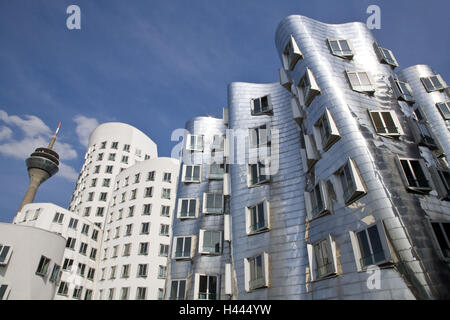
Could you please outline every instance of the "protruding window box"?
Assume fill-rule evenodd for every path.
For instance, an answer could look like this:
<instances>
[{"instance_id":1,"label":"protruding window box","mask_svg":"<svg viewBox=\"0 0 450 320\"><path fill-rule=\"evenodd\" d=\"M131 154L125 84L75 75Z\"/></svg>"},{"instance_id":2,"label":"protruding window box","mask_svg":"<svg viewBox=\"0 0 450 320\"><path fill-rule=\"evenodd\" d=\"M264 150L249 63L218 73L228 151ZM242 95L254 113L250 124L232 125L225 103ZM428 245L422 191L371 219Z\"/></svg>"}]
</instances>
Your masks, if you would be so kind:
<instances>
[{"instance_id":1,"label":"protruding window box","mask_svg":"<svg viewBox=\"0 0 450 320\"><path fill-rule=\"evenodd\" d=\"M180 219L188 219L197 218L199 213L199 199L193 198L179 198L178 201L177 213L177 217Z\"/></svg>"},{"instance_id":2,"label":"protruding window box","mask_svg":"<svg viewBox=\"0 0 450 320\"><path fill-rule=\"evenodd\" d=\"M450 170L434 167L429 167L430 172L433 182L434 185L438 194L438 198L442 200L450 201Z\"/></svg>"},{"instance_id":3,"label":"protruding window box","mask_svg":"<svg viewBox=\"0 0 450 320\"><path fill-rule=\"evenodd\" d=\"M440 91L446 90L447 86L447 85L443 79L439 74L435 75L420 78L427 92Z\"/></svg>"},{"instance_id":4,"label":"protruding window box","mask_svg":"<svg viewBox=\"0 0 450 320\"><path fill-rule=\"evenodd\" d=\"M371 119L376 132L379 135L387 137L397 137L404 134L403 130L396 114L394 110L368 110L369 115Z\"/></svg>"},{"instance_id":5,"label":"protruding window box","mask_svg":"<svg viewBox=\"0 0 450 320\"><path fill-rule=\"evenodd\" d=\"M224 197L222 193L204 193L203 196L203 208L202 212L205 214L223 214L224 208Z\"/></svg>"},{"instance_id":6,"label":"protruding window box","mask_svg":"<svg viewBox=\"0 0 450 320\"><path fill-rule=\"evenodd\" d=\"M279 68L278 73L279 73L279 77L280 85L290 92L291 91L292 81L289 76L287 72L284 68Z\"/></svg>"},{"instance_id":7,"label":"protruding window box","mask_svg":"<svg viewBox=\"0 0 450 320\"><path fill-rule=\"evenodd\" d=\"M258 203L254 205L246 207L245 209L246 227L246 231L247 235L251 235L256 234L263 232L269 231L271 226L270 221L270 206L268 200L263 201Z\"/></svg>"},{"instance_id":8,"label":"protruding window box","mask_svg":"<svg viewBox=\"0 0 450 320\"><path fill-rule=\"evenodd\" d=\"M415 101L414 97L413 97L411 88L409 84L407 82L401 81L392 77L390 77L390 81L395 94L398 100L401 100L410 103L414 103Z\"/></svg>"},{"instance_id":9,"label":"protruding window box","mask_svg":"<svg viewBox=\"0 0 450 320\"><path fill-rule=\"evenodd\" d=\"M327 184L324 180L319 180L311 191L305 191L304 193L305 203L308 220L312 220L320 217L327 214L331 213L331 204L330 200L328 196Z\"/></svg>"},{"instance_id":10,"label":"protruding window box","mask_svg":"<svg viewBox=\"0 0 450 320\"><path fill-rule=\"evenodd\" d=\"M244 266L245 286L245 290L248 292L258 289L270 287L270 262L268 253L264 252L255 256L244 259Z\"/></svg>"},{"instance_id":11,"label":"protruding window box","mask_svg":"<svg viewBox=\"0 0 450 320\"><path fill-rule=\"evenodd\" d=\"M437 144L433 134L432 133L429 129L427 123L423 120L421 120L417 121L412 118L408 118L408 123L411 129L415 143L419 145L425 146L433 150L438 149L438 144Z\"/></svg>"},{"instance_id":12,"label":"protruding window box","mask_svg":"<svg viewBox=\"0 0 450 320\"><path fill-rule=\"evenodd\" d=\"M196 236L181 236L177 237L174 237L174 244L173 242L174 249L172 254L173 254L172 258L176 260L187 260L191 259L194 255L196 244Z\"/></svg>"},{"instance_id":13,"label":"protruding window box","mask_svg":"<svg viewBox=\"0 0 450 320\"><path fill-rule=\"evenodd\" d=\"M309 135L304 135L300 137L303 138L301 142L302 143L302 147L300 150L302 161L303 168L305 172L308 172L314 165L319 159L319 155L317 149L314 138L313 138Z\"/></svg>"},{"instance_id":14,"label":"protruding window box","mask_svg":"<svg viewBox=\"0 0 450 320\"><path fill-rule=\"evenodd\" d=\"M422 159L418 159L404 158L396 157L396 162L400 172L405 185L407 189L414 192L423 193L428 193L432 189L429 182L429 178L426 176L429 174L425 163Z\"/></svg>"},{"instance_id":15,"label":"protruding window box","mask_svg":"<svg viewBox=\"0 0 450 320\"><path fill-rule=\"evenodd\" d=\"M349 158L345 164L335 174L339 181L338 185L344 202L346 206L350 205L352 203L367 194L367 189L359 171L354 160Z\"/></svg>"},{"instance_id":16,"label":"protruding window box","mask_svg":"<svg viewBox=\"0 0 450 320\"><path fill-rule=\"evenodd\" d=\"M221 231L205 230L201 229L199 235L199 254L206 255L221 255L222 251L222 239L223 239Z\"/></svg>"},{"instance_id":17,"label":"protruding window box","mask_svg":"<svg viewBox=\"0 0 450 320\"><path fill-rule=\"evenodd\" d=\"M316 139L316 145L320 145L323 151L325 152L337 141L341 138L336 124L329 110L326 108L325 112L314 125L314 136Z\"/></svg>"},{"instance_id":18,"label":"protruding window box","mask_svg":"<svg viewBox=\"0 0 450 320\"><path fill-rule=\"evenodd\" d=\"M305 117L304 114L303 110L298 103L296 97L292 97L291 100L291 105L293 117L297 124L300 125L303 121Z\"/></svg>"},{"instance_id":19,"label":"protruding window box","mask_svg":"<svg viewBox=\"0 0 450 320\"><path fill-rule=\"evenodd\" d=\"M292 71L299 60L303 58L303 55L298 46L293 36L294 35L290 35L288 42L285 47L282 57L284 69L286 69Z\"/></svg>"},{"instance_id":20,"label":"protruding window box","mask_svg":"<svg viewBox=\"0 0 450 320\"><path fill-rule=\"evenodd\" d=\"M330 234L327 237L316 242L311 244L307 244L307 247L310 271L310 277L311 281L315 281L331 277L337 275L338 271L337 263L336 248L336 244L334 240Z\"/></svg>"},{"instance_id":21,"label":"protruding window box","mask_svg":"<svg viewBox=\"0 0 450 320\"><path fill-rule=\"evenodd\" d=\"M350 83L352 90L356 91L356 92L373 94L375 91L374 82L371 76L368 72L362 71L346 71L347 77Z\"/></svg>"},{"instance_id":22,"label":"protruding window box","mask_svg":"<svg viewBox=\"0 0 450 320\"><path fill-rule=\"evenodd\" d=\"M298 89L299 91L298 96L302 105L308 107L317 95L321 94L321 91L316 81L312 71L307 67L305 73L298 83Z\"/></svg>"},{"instance_id":23,"label":"protruding window box","mask_svg":"<svg viewBox=\"0 0 450 320\"><path fill-rule=\"evenodd\" d=\"M345 39L337 40L327 39L327 42L332 54L339 57L347 59L352 59L354 54L353 55L353 51L352 46L350 41Z\"/></svg>"},{"instance_id":24,"label":"protruding window box","mask_svg":"<svg viewBox=\"0 0 450 320\"><path fill-rule=\"evenodd\" d=\"M450 120L450 101L445 102L437 103L436 105L444 120Z\"/></svg>"},{"instance_id":25,"label":"protruding window box","mask_svg":"<svg viewBox=\"0 0 450 320\"><path fill-rule=\"evenodd\" d=\"M393 54L391 50L384 48L380 47L376 42L373 44L376 53L381 63L384 63L390 65L393 69L398 66L398 63Z\"/></svg>"}]
</instances>

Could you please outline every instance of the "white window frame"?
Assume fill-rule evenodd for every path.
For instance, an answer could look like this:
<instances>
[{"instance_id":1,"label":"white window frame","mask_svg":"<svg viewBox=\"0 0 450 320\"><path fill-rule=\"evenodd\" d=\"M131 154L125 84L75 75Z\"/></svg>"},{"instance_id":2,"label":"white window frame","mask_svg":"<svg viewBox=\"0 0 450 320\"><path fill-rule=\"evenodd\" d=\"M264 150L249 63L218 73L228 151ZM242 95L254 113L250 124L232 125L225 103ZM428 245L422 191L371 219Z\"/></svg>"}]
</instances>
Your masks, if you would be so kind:
<instances>
[{"instance_id":1,"label":"white window frame","mask_svg":"<svg viewBox=\"0 0 450 320\"><path fill-rule=\"evenodd\" d=\"M300 152L302 161L302 165L305 172L308 172L320 158L316 144L315 138L310 135L305 134L301 138L302 147L300 148Z\"/></svg>"},{"instance_id":2,"label":"white window frame","mask_svg":"<svg viewBox=\"0 0 450 320\"><path fill-rule=\"evenodd\" d=\"M201 183L202 181L202 165L188 165L184 164L182 170L182 182L187 183ZM199 167L199 178L194 180L194 177L195 167ZM188 180L186 176L187 167L192 167L191 175Z\"/></svg>"},{"instance_id":3,"label":"white window frame","mask_svg":"<svg viewBox=\"0 0 450 320\"><path fill-rule=\"evenodd\" d=\"M348 80L353 91L359 92L362 93L371 93L375 92L375 83L371 76L371 74L367 71L354 70L350 71L347 70L346 73ZM365 73L368 79L369 83L368 85L361 85L360 74ZM350 74L355 74L358 80L358 84L356 84L352 83L350 76Z\"/></svg>"},{"instance_id":4,"label":"white window frame","mask_svg":"<svg viewBox=\"0 0 450 320\"><path fill-rule=\"evenodd\" d=\"M3 260L1 261L0 262L0 266L4 266L8 264L12 254L13 248L12 246L4 244L0 244L0 256L4 256ZM6 250L6 254L5 252Z\"/></svg>"},{"instance_id":5,"label":"white window frame","mask_svg":"<svg viewBox=\"0 0 450 320\"><path fill-rule=\"evenodd\" d=\"M185 146L186 150L193 151L197 151L202 152L204 149L204 136L199 134L187 134L186 139L186 144ZM192 138L194 138L194 144L192 147L191 142Z\"/></svg>"},{"instance_id":6,"label":"white window frame","mask_svg":"<svg viewBox=\"0 0 450 320\"><path fill-rule=\"evenodd\" d=\"M223 246L223 231L199 229L199 243L198 250L199 254L206 255L220 255L222 254ZM219 250L218 252L214 252L206 251L204 247L204 236L205 232L212 232L219 233Z\"/></svg>"},{"instance_id":7,"label":"white window frame","mask_svg":"<svg viewBox=\"0 0 450 320\"><path fill-rule=\"evenodd\" d=\"M141 263L137 265L137 269L136 276L138 278L146 278L148 277L149 269L149 264L143 263ZM142 273L141 272L141 271L146 271Z\"/></svg>"},{"instance_id":8,"label":"white window frame","mask_svg":"<svg viewBox=\"0 0 450 320\"><path fill-rule=\"evenodd\" d=\"M308 243L307 246L309 265L310 278L311 282L329 278L329 277L336 276L338 272L337 260L336 251L336 243L330 234L326 237L312 243ZM318 269L317 257L317 253L315 249L318 243L323 243L323 241L326 241L326 245L328 257L326 258L331 261L331 265L332 269L328 272L320 275Z\"/></svg>"},{"instance_id":9,"label":"white window frame","mask_svg":"<svg viewBox=\"0 0 450 320\"><path fill-rule=\"evenodd\" d=\"M440 91L445 90L447 87L447 85L443 79L440 74L435 74L425 77L421 77L420 79L423 85L427 92ZM432 82L431 78L435 78L439 83L439 86L437 86ZM432 84L432 88L427 85L427 81L428 81Z\"/></svg>"},{"instance_id":10,"label":"white window frame","mask_svg":"<svg viewBox=\"0 0 450 320\"><path fill-rule=\"evenodd\" d=\"M373 254L372 244L371 240L368 235L368 229L376 225L384 256L384 260L377 261L375 265L379 266L390 265L393 260L384 224L382 220L379 220L354 231L349 231L349 233L353 250L356 266L358 272L364 272L371 265L364 265L361 263L362 257L362 253L357 234L365 230L369 244L371 253Z\"/></svg>"},{"instance_id":11,"label":"white window frame","mask_svg":"<svg viewBox=\"0 0 450 320\"><path fill-rule=\"evenodd\" d=\"M38 266L35 273L36 275L44 277L47 276L51 261L51 259L43 255L41 255L41 257L39 260ZM43 268L44 269L40 270L41 261L44 260Z\"/></svg>"},{"instance_id":12,"label":"white window frame","mask_svg":"<svg viewBox=\"0 0 450 320\"><path fill-rule=\"evenodd\" d=\"M216 163L214 162L208 165L207 179L212 180L222 180L225 173L225 164L223 163ZM214 173L212 172L211 172L214 167L218 168L219 170L216 169ZM222 172L217 173L218 170L219 172L221 168Z\"/></svg>"},{"instance_id":13,"label":"white window frame","mask_svg":"<svg viewBox=\"0 0 450 320\"><path fill-rule=\"evenodd\" d=\"M199 215L200 200L197 198L180 198L178 199L177 214L177 218L182 219L194 219L198 217ZM182 215L181 214L182 202L184 201L188 201L188 208L189 210L191 200L192 201L195 201L195 211L193 216L187 215L186 216Z\"/></svg>"},{"instance_id":14,"label":"white window frame","mask_svg":"<svg viewBox=\"0 0 450 320\"><path fill-rule=\"evenodd\" d=\"M319 218L327 214L331 214L331 202L328 193L327 182L324 180L319 180L311 191L305 191L304 193L305 205L307 213L307 217L309 221ZM317 207L317 208L313 207L313 201L316 193L319 189L320 193L320 196L322 204L321 208ZM318 210L316 209L321 209L317 212L313 212L313 210Z\"/></svg>"},{"instance_id":15,"label":"white window frame","mask_svg":"<svg viewBox=\"0 0 450 320\"><path fill-rule=\"evenodd\" d=\"M203 200L202 213L205 214L223 214L224 212L224 195L221 193L211 192L205 193L207 192L203 193ZM207 200L209 196L210 196L213 195L214 199L214 203L216 202L215 199L217 195L220 195L221 197L221 203L222 205L220 211L217 212L207 207Z\"/></svg>"},{"instance_id":16,"label":"white window frame","mask_svg":"<svg viewBox=\"0 0 450 320\"><path fill-rule=\"evenodd\" d=\"M212 300L214 299L201 299L200 296L199 288L200 284L200 278L201 276L206 277L215 277L216 279L216 287L215 298L214 300L219 300L220 298L220 277L219 275L205 274L195 273L194 280L194 300ZM208 289L208 290L205 295L209 295L209 285L207 285ZM208 281L209 283L209 278Z\"/></svg>"},{"instance_id":17,"label":"white window frame","mask_svg":"<svg viewBox=\"0 0 450 320\"><path fill-rule=\"evenodd\" d=\"M271 227L270 202L265 199L253 205L245 207L246 227L246 234L249 235L259 234L260 233L270 231ZM252 209L255 208L257 217L258 216L261 203L263 210L264 224L257 228L253 228L252 221Z\"/></svg>"},{"instance_id":18,"label":"white window frame","mask_svg":"<svg viewBox=\"0 0 450 320\"><path fill-rule=\"evenodd\" d=\"M253 116L271 114L273 111L273 106L270 94L266 95L260 97L250 99L250 105L251 115ZM256 102L259 102L259 109L261 110L255 110L256 106ZM263 105L263 98L266 102L264 105L266 106L264 109Z\"/></svg>"},{"instance_id":19,"label":"white window frame","mask_svg":"<svg viewBox=\"0 0 450 320\"><path fill-rule=\"evenodd\" d=\"M339 131L330 111L326 108L323 114L316 122L314 126L314 137L316 141L316 146L321 146L321 151L326 152L336 142L341 138ZM329 135L324 137L322 133L324 127Z\"/></svg>"},{"instance_id":20,"label":"white window frame","mask_svg":"<svg viewBox=\"0 0 450 320\"><path fill-rule=\"evenodd\" d=\"M450 120L450 100L448 101L436 103L436 106L441 114L444 120Z\"/></svg>"},{"instance_id":21,"label":"white window frame","mask_svg":"<svg viewBox=\"0 0 450 320\"><path fill-rule=\"evenodd\" d=\"M347 206L351 204L367 194L367 188L359 170L354 160L350 158L348 158L345 164L338 169L335 173L333 178L335 178L337 183L335 183L335 190L337 190L344 204ZM343 179L346 183L350 182L350 185L344 185ZM350 176L348 178L346 175L347 172Z\"/></svg>"},{"instance_id":22,"label":"white window frame","mask_svg":"<svg viewBox=\"0 0 450 320\"><path fill-rule=\"evenodd\" d=\"M398 100L401 100L407 102L414 103L415 101L412 92L412 90L408 82L402 81L393 77L390 77L390 81L395 94Z\"/></svg>"},{"instance_id":23,"label":"white window frame","mask_svg":"<svg viewBox=\"0 0 450 320\"><path fill-rule=\"evenodd\" d=\"M431 232L432 237L431 238L434 246L437 252L440 259L446 262L450 262L450 251L448 257L446 257L436 235L435 231L433 227L433 224L438 224L443 236L447 246L450 248L450 238L445 232L442 225L443 223L450 224L450 221L442 220L436 220L428 218L426 220Z\"/></svg>"},{"instance_id":24,"label":"white window frame","mask_svg":"<svg viewBox=\"0 0 450 320\"><path fill-rule=\"evenodd\" d=\"M376 43L374 43L375 50L378 57L381 63L384 63L389 65L393 68L398 67L398 63L394 55L391 50L384 48L380 46Z\"/></svg>"},{"instance_id":25,"label":"white window frame","mask_svg":"<svg viewBox=\"0 0 450 320\"><path fill-rule=\"evenodd\" d=\"M2 296L0 297L0 301L3 300L8 300L9 295L11 290L11 286L8 284L4 283L0 285L0 290L2 286L3 287L6 287L4 291Z\"/></svg>"},{"instance_id":26,"label":"white window frame","mask_svg":"<svg viewBox=\"0 0 450 320\"><path fill-rule=\"evenodd\" d=\"M418 120L414 120L411 116L408 120L409 126L413 135L414 140L418 145L426 146L431 149L438 149L438 145L436 141L435 137L433 133L428 125L427 121L424 119Z\"/></svg>"},{"instance_id":27,"label":"white window frame","mask_svg":"<svg viewBox=\"0 0 450 320\"><path fill-rule=\"evenodd\" d=\"M282 56L282 60L284 69L292 71L299 60L303 58L303 55L298 46L292 34L291 34L284 48Z\"/></svg>"},{"instance_id":28,"label":"white window frame","mask_svg":"<svg viewBox=\"0 0 450 320\"><path fill-rule=\"evenodd\" d=\"M316 96L321 94L321 90L317 83L313 73L308 67L304 74L298 83L297 87L298 93L298 97L301 105L308 107Z\"/></svg>"},{"instance_id":29,"label":"white window frame","mask_svg":"<svg viewBox=\"0 0 450 320\"><path fill-rule=\"evenodd\" d=\"M53 223L62 224L64 219L64 214L59 212L56 212L52 221Z\"/></svg>"},{"instance_id":30,"label":"white window frame","mask_svg":"<svg viewBox=\"0 0 450 320\"><path fill-rule=\"evenodd\" d=\"M350 41L346 39L327 39L327 43L332 54L339 57L347 59L352 59L354 55L353 47ZM342 49L341 42L345 42L344 41L346 42L349 49L349 52L347 52ZM332 42L336 43L339 48L339 50L335 50L332 45Z\"/></svg>"},{"instance_id":31,"label":"white window frame","mask_svg":"<svg viewBox=\"0 0 450 320\"><path fill-rule=\"evenodd\" d=\"M262 170L266 170L271 167L263 165L259 160L257 163L253 164L248 164L247 167L247 182L248 188L256 187L270 182L270 175L268 174L262 174L261 172ZM256 166L257 170L257 180L254 184L253 182L253 173L252 166ZM264 178L266 179L261 179L262 176L266 177Z\"/></svg>"},{"instance_id":32,"label":"white window frame","mask_svg":"<svg viewBox=\"0 0 450 320\"><path fill-rule=\"evenodd\" d=\"M263 252L250 257L244 259L244 268L245 288L246 292L250 292L257 289L266 288L270 286L270 258L268 252ZM254 261L259 257L261 257L262 267L262 277L257 279L252 279L252 272L254 272Z\"/></svg>"},{"instance_id":33,"label":"white window frame","mask_svg":"<svg viewBox=\"0 0 450 320\"><path fill-rule=\"evenodd\" d=\"M194 235L189 235L185 236L178 236L173 238L173 243L172 248L173 246L172 255L172 259L179 260L189 260L193 258L195 251L197 237ZM183 240L182 245L183 247L181 252L183 254L179 256L176 255L177 251L178 239L179 239L182 238ZM186 238L191 238L191 240L189 252L186 252L185 249L186 242Z\"/></svg>"},{"instance_id":34,"label":"white window frame","mask_svg":"<svg viewBox=\"0 0 450 320\"><path fill-rule=\"evenodd\" d=\"M271 134L270 123L266 123L253 128L249 128L249 147L252 148L256 148L265 147L271 144Z\"/></svg>"},{"instance_id":35,"label":"white window frame","mask_svg":"<svg viewBox=\"0 0 450 320\"><path fill-rule=\"evenodd\" d=\"M429 169L433 183L438 195L438 198L441 200L450 201L450 183L443 174L448 174L446 175L450 176L450 170L432 166Z\"/></svg>"},{"instance_id":36,"label":"white window frame","mask_svg":"<svg viewBox=\"0 0 450 320\"><path fill-rule=\"evenodd\" d=\"M169 299L172 300L185 300L186 299L187 285L187 280L185 279L174 279L171 281L170 288L170 292ZM184 289L182 297L180 298L180 282L183 281L184 281ZM174 297L173 295L172 293L173 287L173 283L176 282L177 284L176 289L176 293ZM176 298L174 299L173 298L173 297Z\"/></svg>"},{"instance_id":37,"label":"white window frame","mask_svg":"<svg viewBox=\"0 0 450 320\"><path fill-rule=\"evenodd\" d=\"M407 158L396 156L396 162L401 176L404 182L405 187L409 190L422 193L426 193L432 190L432 186L430 180L429 172L425 163L424 160L416 158ZM418 181L416 175L411 165L411 161L418 161L423 174L428 185L429 186L419 186L421 185L416 186L410 185L401 163L401 161L408 161L408 166L413 175L413 178L417 184Z\"/></svg>"},{"instance_id":38,"label":"white window frame","mask_svg":"<svg viewBox=\"0 0 450 320\"><path fill-rule=\"evenodd\" d=\"M397 137L404 134L402 127L395 111L393 110L368 110L369 116L371 120L376 133L379 135L389 137ZM396 132L387 132L395 128L389 128L386 123L386 119L384 118L383 114L389 114L390 118L391 118L393 123L394 123ZM383 127L377 127L376 122L374 118L374 114L376 114L381 122ZM385 131L386 132L381 132L381 129Z\"/></svg>"}]
</instances>

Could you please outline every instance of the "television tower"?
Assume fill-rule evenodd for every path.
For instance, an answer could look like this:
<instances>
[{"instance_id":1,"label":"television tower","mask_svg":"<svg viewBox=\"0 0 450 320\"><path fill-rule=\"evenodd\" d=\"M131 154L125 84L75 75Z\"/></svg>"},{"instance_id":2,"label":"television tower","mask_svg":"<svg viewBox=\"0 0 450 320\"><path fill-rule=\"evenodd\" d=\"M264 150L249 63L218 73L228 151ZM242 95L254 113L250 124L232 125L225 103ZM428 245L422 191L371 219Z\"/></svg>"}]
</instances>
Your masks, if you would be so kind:
<instances>
[{"instance_id":1,"label":"television tower","mask_svg":"<svg viewBox=\"0 0 450 320\"><path fill-rule=\"evenodd\" d=\"M47 148L43 147L37 148L26 161L30 183L18 211L22 211L21 210L25 204L32 203L35 197L37 190L41 183L42 183L58 172L59 160L59 154L52 150L59 130L62 122L60 122Z\"/></svg>"}]
</instances>

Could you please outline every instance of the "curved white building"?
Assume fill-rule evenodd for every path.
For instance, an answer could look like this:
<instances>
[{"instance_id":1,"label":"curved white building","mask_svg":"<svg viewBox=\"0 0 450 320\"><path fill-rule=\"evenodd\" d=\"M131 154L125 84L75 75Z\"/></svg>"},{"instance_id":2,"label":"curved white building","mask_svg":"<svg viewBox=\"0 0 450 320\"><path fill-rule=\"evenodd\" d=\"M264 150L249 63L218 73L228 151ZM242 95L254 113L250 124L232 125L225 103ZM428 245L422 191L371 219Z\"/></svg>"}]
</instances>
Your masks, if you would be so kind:
<instances>
[{"instance_id":1,"label":"curved white building","mask_svg":"<svg viewBox=\"0 0 450 320\"><path fill-rule=\"evenodd\" d=\"M127 124L115 122L100 124L92 133L89 138L88 149L85 155L85 161L82 168L70 203L69 210L87 218L95 223L101 228L103 228L107 211L107 205L111 199L111 194L114 187L113 183L115 178L118 173L138 162L157 157L157 146L149 137L139 130Z\"/></svg>"},{"instance_id":2,"label":"curved white building","mask_svg":"<svg viewBox=\"0 0 450 320\"><path fill-rule=\"evenodd\" d=\"M178 179L179 161L171 158L155 158L138 163L118 174L114 183L114 187L105 225L105 230L97 279L96 299L123 300L154 300L163 298L167 268L173 212L175 206L176 188Z\"/></svg>"},{"instance_id":3,"label":"curved white building","mask_svg":"<svg viewBox=\"0 0 450 320\"><path fill-rule=\"evenodd\" d=\"M62 259L66 242L64 238L56 233L33 227L4 223L0 223L0 300L52 300L54 296L59 281L61 264Z\"/></svg>"}]
</instances>

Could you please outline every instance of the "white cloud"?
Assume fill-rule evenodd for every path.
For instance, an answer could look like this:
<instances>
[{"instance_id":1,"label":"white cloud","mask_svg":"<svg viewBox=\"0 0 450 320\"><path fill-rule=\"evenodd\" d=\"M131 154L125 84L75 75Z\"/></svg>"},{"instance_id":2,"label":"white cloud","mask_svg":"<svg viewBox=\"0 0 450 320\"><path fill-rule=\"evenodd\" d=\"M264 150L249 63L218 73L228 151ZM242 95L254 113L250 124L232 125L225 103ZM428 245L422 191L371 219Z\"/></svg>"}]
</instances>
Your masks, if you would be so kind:
<instances>
[{"instance_id":1,"label":"white cloud","mask_svg":"<svg viewBox=\"0 0 450 320\"><path fill-rule=\"evenodd\" d=\"M35 116L31 115L25 115L23 119L18 116L14 115L9 115L4 111L0 109L0 119L7 124L14 125L20 128L24 132L27 137L34 137L38 135L51 135L51 130L42 120Z\"/></svg>"},{"instance_id":2,"label":"white cloud","mask_svg":"<svg viewBox=\"0 0 450 320\"><path fill-rule=\"evenodd\" d=\"M73 167L67 165L63 163L60 163L58 172L56 175L67 179L71 181L76 181L78 177L78 174Z\"/></svg>"},{"instance_id":3,"label":"white cloud","mask_svg":"<svg viewBox=\"0 0 450 320\"><path fill-rule=\"evenodd\" d=\"M0 129L0 140L2 140L9 139L12 135L12 130L9 128L5 126L1 126Z\"/></svg>"},{"instance_id":4,"label":"white cloud","mask_svg":"<svg viewBox=\"0 0 450 320\"><path fill-rule=\"evenodd\" d=\"M89 137L93 130L99 125L98 121L94 118L89 118L82 115L76 115L73 120L77 125L76 128L76 132L78 136L80 144L81 144L87 148Z\"/></svg>"}]
</instances>

